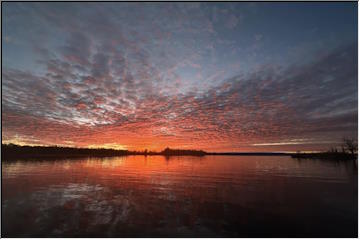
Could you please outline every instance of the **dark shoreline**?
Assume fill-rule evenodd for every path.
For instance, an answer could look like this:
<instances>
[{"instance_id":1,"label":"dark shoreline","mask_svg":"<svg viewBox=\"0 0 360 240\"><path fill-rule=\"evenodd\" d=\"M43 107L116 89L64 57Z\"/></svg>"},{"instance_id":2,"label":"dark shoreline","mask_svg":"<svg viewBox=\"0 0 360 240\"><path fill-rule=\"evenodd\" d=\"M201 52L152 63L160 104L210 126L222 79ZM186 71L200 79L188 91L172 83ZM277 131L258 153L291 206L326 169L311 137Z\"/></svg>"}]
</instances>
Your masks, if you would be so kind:
<instances>
[{"instance_id":1,"label":"dark shoreline","mask_svg":"<svg viewBox=\"0 0 360 240\"><path fill-rule=\"evenodd\" d=\"M160 152L146 151L130 151L126 150L104 149L77 148L53 146L22 146L11 144L2 144L1 154L3 161L9 161L17 159L29 159L33 158L40 159L78 158L89 157L110 157L121 156L140 155L147 156L158 155L167 157L174 156L196 156L201 157L207 155L227 155L250 156L291 156L287 153L252 152L207 152L200 150L189 150L173 149L167 148Z\"/></svg>"},{"instance_id":2,"label":"dark shoreline","mask_svg":"<svg viewBox=\"0 0 360 240\"><path fill-rule=\"evenodd\" d=\"M231 155L248 156L289 156L292 154L290 153L284 153L278 152L280 153L274 152L222 152L216 153L218 152L213 153L209 152L210 153L206 153L206 155Z\"/></svg>"},{"instance_id":3,"label":"dark shoreline","mask_svg":"<svg viewBox=\"0 0 360 240\"><path fill-rule=\"evenodd\" d=\"M54 159L73 158L96 157L110 157L123 156L140 155L147 156L158 155L167 157L176 156L196 156L200 157L208 155L239 156L291 156L292 158L303 159L317 159L340 160L352 160L357 158L357 154L352 154L340 152L334 153L330 152L308 153L292 153L270 152L207 152L200 150L189 150L173 149L167 148L160 152L144 151L130 151L126 150L104 149L79 148L50 146L22 146L11 144L2 144L1 155L3 161L8 161L26 159Z\"/></svg>"},{"instance_id":4,"label":"dark shoreline","mask_svg":"<svg viewBox=\"0 0 360 240\"><path fill-rule=\"evenodd\" d=\"M293 158L300 159L307 159L334 160L353 160L357 159L357 153L355 154L348 153L342 152L322 152L318 153L299 153L291 154L292 159Z\"/></svg>"}]
</instances>

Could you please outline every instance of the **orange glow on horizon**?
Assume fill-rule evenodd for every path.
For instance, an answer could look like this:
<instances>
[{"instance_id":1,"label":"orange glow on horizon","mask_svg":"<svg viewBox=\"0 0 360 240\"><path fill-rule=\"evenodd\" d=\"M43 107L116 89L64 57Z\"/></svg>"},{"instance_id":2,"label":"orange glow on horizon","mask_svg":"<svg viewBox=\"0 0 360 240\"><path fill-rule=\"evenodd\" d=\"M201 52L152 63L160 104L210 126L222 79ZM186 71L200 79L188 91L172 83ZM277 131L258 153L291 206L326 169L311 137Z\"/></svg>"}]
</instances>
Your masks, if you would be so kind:
<instances>
[{"instance_id":1,"label":"orange glow on horizon","mask_svg":"<svg viewBox=\"0 0 360 240\"><path fill-rule=\"evenodd\" d=\"M78 145L70 144L44 144L28 143L25 141L17 139L11 140L3 140L1 144L13 144L23 146L47 146L70 147L80 148L103 149L128 150L129 151L139 151L141 152L146 150L148 151L159 152L163 150L168 147L173 149L194 150L203 150L207 152L267 152L294 153L300 150L292 150L286 151L281 149L274 150L274 148L261 148L261 149L249 147L245 147L241 149L237 150L227 148L219 147L218 149L214 148L199 147L191 147L190 145L182 144L177 145L174 143L170 144L166 144L154 143L146 145L141 143L141 142L136 145L126 145L115 143L93 144L82 144ZM299 151L305 153L309 153L320 152L324 150L314 150L310 148Z\"/></svg>"}]
</instances>

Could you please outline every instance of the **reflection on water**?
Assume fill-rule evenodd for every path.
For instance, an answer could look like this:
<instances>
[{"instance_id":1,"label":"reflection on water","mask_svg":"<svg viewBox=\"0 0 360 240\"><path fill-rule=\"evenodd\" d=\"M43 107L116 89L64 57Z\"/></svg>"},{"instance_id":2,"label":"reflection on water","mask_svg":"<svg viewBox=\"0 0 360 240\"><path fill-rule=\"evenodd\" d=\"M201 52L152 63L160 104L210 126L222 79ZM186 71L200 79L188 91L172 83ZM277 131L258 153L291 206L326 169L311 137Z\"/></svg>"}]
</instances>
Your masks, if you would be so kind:
<instances>
[{"instance_id":1,"label":"reflection on water","mask_svg":"<svg viewBox=\"0 0 360 240\"><path fill-rule=\"evenodd\" d=\"M357 170L351 162L332 162L308 160L295 160L288 157L222 156L190 157L174 157L167 159L161 156L130 156L116 158L46 161L40 161L3 163L2 174L2 190L3 232L4 236L68 236L125 237L140 236L160 237L164 236L177 237L337 237L357 237Z\"/></svg>"}]
</instances>

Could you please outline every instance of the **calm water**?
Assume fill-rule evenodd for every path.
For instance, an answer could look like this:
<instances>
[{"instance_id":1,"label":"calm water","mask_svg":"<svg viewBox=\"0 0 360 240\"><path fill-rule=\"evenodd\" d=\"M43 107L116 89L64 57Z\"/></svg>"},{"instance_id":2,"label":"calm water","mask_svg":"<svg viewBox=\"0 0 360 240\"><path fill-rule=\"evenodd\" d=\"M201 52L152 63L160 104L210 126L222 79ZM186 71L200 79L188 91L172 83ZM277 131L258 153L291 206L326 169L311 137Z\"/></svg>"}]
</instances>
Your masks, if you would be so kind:
<instances>
[{"instance_id":1,"label":"calm water","mask_svg":"<svg viewBox=\"0 0 360 240\"><path fill-rule=\"evenodd\" d=\"M100 159L96 158L76 160L42 161L2 163L2 231L4 236L82 236L115 237L149 236L154 237L288 237L357 237L357 170L351 161L341 163L310 160L296 160L288 157L220 156L192 157L175 157L168 159L161 156L132 156Z\"/></svg>"}]
</instances>

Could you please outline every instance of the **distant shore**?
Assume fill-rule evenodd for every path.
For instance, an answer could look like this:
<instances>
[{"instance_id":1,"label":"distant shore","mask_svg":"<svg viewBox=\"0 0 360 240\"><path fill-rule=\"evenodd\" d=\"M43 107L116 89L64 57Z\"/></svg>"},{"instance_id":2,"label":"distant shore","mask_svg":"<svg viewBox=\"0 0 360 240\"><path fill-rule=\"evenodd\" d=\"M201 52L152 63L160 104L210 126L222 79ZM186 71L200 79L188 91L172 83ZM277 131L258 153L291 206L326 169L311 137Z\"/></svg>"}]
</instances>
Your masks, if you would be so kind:
<instances>
[{"instance_id":1,"label":"distant shore","mask_svg":"<svg viewBox=\"0 0 360 240\"><path fill-rule=\"evenodd\" d=\"M142 155L146 156L151 155L176 156L203 156L207 154L205 151L199 150L189 150L173 149L167 148L160 152L148 151L135 151L121 150L111 149L97 148L99 149L85 148L62 147L56 146L23 146L11 144L2 144L1 154L4 161L7 161L15 159L38 159L52 158L51 159L57 158L61 158L94 157L112 157L119 156L138 155Z\"/></svg>"},{"instance_id":2,"label":"distant shore","mask_svg":"<svg viewBox=\"0 0 360 240\"><path fill-rule=\"evenodd\" d=\"M291 154L292 159L293 158L302 159L316 159L335 160L353 160L357 159L357 153L355 154L348 153L342 152L321 152L317 153L299 153Z\"/></svg>"},{"instance_id":3,"label":"distant shore","mask_svg":"<svg viewBox=\"0 0 360 240\"><path fill-rule=\"evenodd\" d=\"M251 156L288 156L291 154L285 153L257 152L206 152L202 150L193 150L173 149L167 148L162 151L158 152L150 151L134 151L110 149L75 148L70 147L48 146L23 146L11 144L2 144L2 149L1 153L3 161L7 161L15 159L22 159L39 158L43 159L48 158L66 158L73 157L71 158L82 157L112 157L117 156L140 155L149 156L153 155L172 156L199 156L199 157L207 155L228 155Z\"/></svg>"},{"instance_id":4,"label":"distant shore","mask_svg":"<svg viewBox=\"0 0 360 240\"><path fill-rule=\"evenodd\" d=\"M23 146L11 144L2 144L1 155L3 161L9 161L19 159L44 159L67 158L92 157L112 157L119 156L140 155L149 156L154 155L169 156L197 156L201 157L207 155L252 156L291 156L292 158L305 159L324 159L347 160L358 158L354 154L325 152L315 153L292 153L270 152L206 152L202 150L193 150L173 149L167 148L160 152L148 151L131 151L127 150L105 149L79 148L52 146Z\"/></svg>"}]
</instances>

